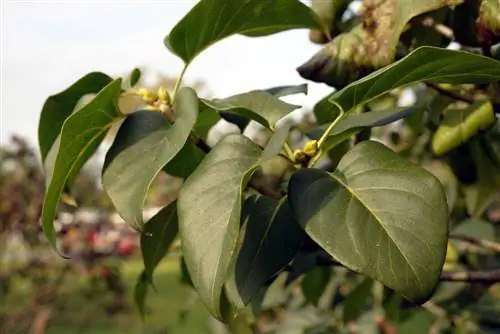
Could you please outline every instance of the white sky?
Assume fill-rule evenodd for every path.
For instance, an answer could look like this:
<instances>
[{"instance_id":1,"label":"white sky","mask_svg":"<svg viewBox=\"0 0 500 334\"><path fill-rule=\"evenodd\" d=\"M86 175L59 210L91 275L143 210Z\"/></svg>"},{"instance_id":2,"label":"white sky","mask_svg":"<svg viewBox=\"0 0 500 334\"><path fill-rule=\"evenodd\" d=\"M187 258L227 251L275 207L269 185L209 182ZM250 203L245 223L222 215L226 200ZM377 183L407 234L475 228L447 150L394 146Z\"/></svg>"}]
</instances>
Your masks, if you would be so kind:
<instances>
[{"instance_id":1,"label":"white sky","mask_svg":"<svg viewBox=\"0 0 500 334\"><path fill-rule=\"evenodd\" d=\"M138 1L111 0L91 1L28 1L0 0L2 7L2 56L0 142L5 143L12 133L16 133L27 137L33 144L37 143L37 124L42 105L48 96L64 89L86 73L97 70L113 75L123 75L137 66L147 66L151 74L160 73L175 75L181 70L182 64L180 59L170 54L163 44L163 38L196 2L190 0ZM306 82L294 70L321 48L309 42L307 30L294 30L264 38L247 38L240 36L231 37L213 46L198 57L191 66L186 75L187 82L200 78L207 81L209 89L219 98L255 89L281 85L299 84ZM289 101L309 107L333 90L325 85L309 83L310 94L306 97L299 96Z\"/></svg>"}]
</instances>

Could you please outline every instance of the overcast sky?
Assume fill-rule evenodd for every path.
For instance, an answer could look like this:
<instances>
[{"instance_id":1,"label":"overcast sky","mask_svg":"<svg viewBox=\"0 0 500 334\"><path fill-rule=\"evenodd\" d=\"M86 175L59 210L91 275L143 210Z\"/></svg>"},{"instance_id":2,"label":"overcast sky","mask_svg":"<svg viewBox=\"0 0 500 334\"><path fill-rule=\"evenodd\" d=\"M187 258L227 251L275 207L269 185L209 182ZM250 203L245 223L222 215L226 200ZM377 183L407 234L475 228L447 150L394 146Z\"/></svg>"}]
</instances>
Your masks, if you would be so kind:
<instances>
[{"instance_id":1,"label":"overcast sky","mask_svg":"<svg viewBox=\"0 0 500 334\"><path fill-rule=\"evenodd\" d=\"M88 72L98 70L114 76L122 75L137 66L145 66L152 72L175 75L181 70L182 64L181 60L170 54L163 44L163 38L197 1L183 0L145 1L110 0L90 1L28 1L0 0L2 4L2 55L0 141L4 144L13 132L28 137L33 143L37 143L37 125L41 108L48 95L61 91ZM255 89L280 85L299 84L305 82L294 69L319 50L319 46L308 42L308 30L294 30L263 38L231 37L211 47L195 60L186 74L187 82L200 78L207 81L209 89L219 98ZM321 84L310 84L310 94L306 97L296 97L292 101L310 107L319 99L333 90Z\"/></svg>"}]
</instances>

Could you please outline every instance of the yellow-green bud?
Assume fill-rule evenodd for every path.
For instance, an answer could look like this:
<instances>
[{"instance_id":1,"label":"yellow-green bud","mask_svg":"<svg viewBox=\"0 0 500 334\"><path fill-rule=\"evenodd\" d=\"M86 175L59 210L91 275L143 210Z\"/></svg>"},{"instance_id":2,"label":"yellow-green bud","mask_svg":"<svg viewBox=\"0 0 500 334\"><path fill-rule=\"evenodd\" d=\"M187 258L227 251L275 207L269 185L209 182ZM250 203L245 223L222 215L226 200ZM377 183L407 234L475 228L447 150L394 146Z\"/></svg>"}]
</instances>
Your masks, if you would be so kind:
<instances>
[{"instance_id":1,"label":"yellow-green bud","mask_svg":"<svg viewBox=\"0 0 500 334\"><path fill-rule=\"evenodd\" d=\"M152 103L155 102L157 98L158 98L156 94L144 88L142 88L137 91L137 94L142 97L144 101L148 103Z\"/></svg>"},{"instance_id":2,"label":"yellow-green bud","mask_svg":"<svg viewBox=\"0 0 500 334\"><path fill-rule=\"evenodd\" d=\"M305 152L304 151L300 149L296 149L294 152L294 158L296 163L300 163L304 162L307 156Z\"/></svg>"},{"instance_id":3,"label":"yellow-green bud","mask_svg":"<svg viewBox=\"0 0 500 334\"><path fill-rule=\"evenodd\" d=\"M165 104L170 105L171 101L170 96L168 92L165 87L161 86L160 86L157 93L159 100Z\"/></svg>"},{"instance_id":4,"label":"yellow-green bud","mask_svg":"<svg viewBox=\"0 0 500 334\"><path fill-rule=\"evenodd\" d=\"M304 147L304 151L307 156L312 157L316 155L318 151L318 147L317 140L311 140L306 143Z\"/></svg>"}]
</instances>

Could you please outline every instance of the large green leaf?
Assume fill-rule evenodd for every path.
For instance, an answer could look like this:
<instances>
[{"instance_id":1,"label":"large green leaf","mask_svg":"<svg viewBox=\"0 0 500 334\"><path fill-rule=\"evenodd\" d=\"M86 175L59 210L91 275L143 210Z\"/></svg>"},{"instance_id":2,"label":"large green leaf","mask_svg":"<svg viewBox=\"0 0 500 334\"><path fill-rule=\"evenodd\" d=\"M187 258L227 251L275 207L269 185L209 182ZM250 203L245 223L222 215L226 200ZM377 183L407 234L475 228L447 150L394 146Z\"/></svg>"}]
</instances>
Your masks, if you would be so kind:
<instances>
[{"instance_id":1,"label":"large green leaf","mask_svg":"<svg viewBox=\"0 0 500 334\"><path fill-rule=\"evenodd\" d=\"M298 251L304 234L298 223L293 219L286 197L280 201L265 196L251 196L244 201L242 219L244 223L244 236L241 247L234 266L234 275L227 285L228 297L238 308L243 308L267 281L277 274L291 261Z\"/></svg>"},{"instance_id":2,"label":"large green leaf","mask_svg":"<svg viewBox=\"0 0 500 334\"><path fill-rule=\"evenodd\" d=\"M214 99L212 100L202 99L202 102L208 106L220 112L229 112L244 116L256 121L264 126L268 128L274 127L279 120L296 109L300 108L299 106L290 104L282 101L277 97L263 90L256 90L245 93L236 95L223 99Z\"/></svg>"},{"instance_id":3,"label":"large green leaf","mask_svg":"<svg viewBox=\"0 0 500 334\"><path fill-rule=\"evenodd\" d=\"M81 109L73 114L64 121L61 132L59 148L51 175L46 176L51 179L47 186L42 212L42 223L45 234L51 245L55 247L55 233L53 224L56 208L59 202L60 197L68 178L76 173L96 150L104 138L114 121L121 117L121 113L118 109L117 105L121 90L121 79L117 79L110 83L98 93L96 97Z\"/></svg>"},{"instance_id":4,"label":"large green leaf","mask_svg":"<svg viewBox=\"0 0 500 334\"><path fill-rule=\"evenodd\" d=\"M327 151L357 133L367 128L377 127L386 125L411 115L417 108L402 108L396 108L374 111L358 114L350 114L340 121L327 138L322 148L323 150Z\"/></svg>"},{"instance_id":5,"label":"large green leaf","mask_svg":"<svg viewBox=\"0 0 500 334\"><path fill-rule=\"evenodd\" d=\"M83 96L88 94L97 93L113 80L106 74L99 72L91 72L78 80L72 85L65 90L49 97L45 102L39 120L38 135L39 147L42 159L44 161L51 148L59 135L64 122L73 112L78 103Z\"/></svg>"},{"instance_id":6,"label":"large green leaf","mask_svg":"<svg viewBox=\"0 0 500 334\"><path fill-rule=\"evenodd\" d=\"M186 142L196 121L198 113L198 101L195 91L190 88L184 88L179 91L174 107L177 118L174 124L170 125L166 118L157 112L147 110L136 112L128 116L121 126L111 147L106 156L102 180L104 188L108 194L121 217L129 224L137 229L142 229L143 222L142 215L143 204L150 186L153 181L162 168L173 159L181 150Z\"/></svg>"},{"instance_id":7,"label":"large green leaf","mask_svg":"<svg viewBox=\"0 0 500 334\"><path fill-rule=\"evenodd\" d=\"M463 109L452 109L447 111L443 120L434 134L432 140L432 150L435 155L440 156L459 146L478 133L492 126L496 121L494 110L490 101L482 101Z\"/></svg>"},{"instance_id":8,"label":"large green leaf","mask_svg":"<svg viewBox=\"0 0 500 334\"><path fill-rule=\"evenodd\" d=\"M144 265L144 271L148 279L152 283L153 281L153 273L159 263L167 253L168 249L176 237L178 232L177 203L174 201L162 209L151 218L145 225L140 241L141 249Z\"/></svg>"},{"instance_id":9,"label":"large green leaf","mask_svg":"<svg viewBox=\"0 0 500 334\"><path fill-rule=\"evenodd\" d=\"M357 145L342 158L336 171L331 174L320 170L312 169L300 170L293 175L290 181L288 194L291 207L297 219L311 237L332 256L347 267L379 281L414 302L421 302L429 297L439 279L440 272L445 259L448 229L448 215L445 194L441 184L432 174L406 160L378 142L365 141Z\"/></svg>"},{"instance_id":10,"label":"large green leaf","mask_svg":"<svg viewBox=\"0 0 500 334\"><path fill-rule=\"evenodd\" d=\"M247 138L241 135L228 135L218 142L197 169L185 182L180 192L178 202L179 230L182 242L184 258L192 281L201 298L213 316L221 320L220 302L223 286L228 277L228 269L235 254L239 232L242 195L242 191L251 176L262 153L261 149Z\"/></svg>"},{"instance_id":11,"label":"large green leaf","mask_svg":"<svg viewBox=\"0 0 500 334\"><path fill-rule=\"evenodd\" d=\"M329 101L333 101L342 107L345 112L349 112L358 105L372 100L396 88L423 81L438 83L460 84L465 83L486 83L500 80L500 61L466 52L432 47L420 47L415 50L400 60L348 85L343 89L328 96L319 102L314 109L319 124L331 122L338 113L338 107Z\"/></svg>"},{"instance_id":12,"label":"large green leaf","mask_svg":"<svg viewBox=\"0 0 500 334\"><path fill-rule=\"evenodd\" d=\"M275 0L271 1L251 0L234 0L230 1L208 0L201 0L191 10L172 30L165 40L165 45L188 64L200 53L213 44L225 38L235 34L242 34L248 36L264 36L287 30L301 28L321 28L318 18L306 5L297 0Z\"/></svg>"}]
</instances>

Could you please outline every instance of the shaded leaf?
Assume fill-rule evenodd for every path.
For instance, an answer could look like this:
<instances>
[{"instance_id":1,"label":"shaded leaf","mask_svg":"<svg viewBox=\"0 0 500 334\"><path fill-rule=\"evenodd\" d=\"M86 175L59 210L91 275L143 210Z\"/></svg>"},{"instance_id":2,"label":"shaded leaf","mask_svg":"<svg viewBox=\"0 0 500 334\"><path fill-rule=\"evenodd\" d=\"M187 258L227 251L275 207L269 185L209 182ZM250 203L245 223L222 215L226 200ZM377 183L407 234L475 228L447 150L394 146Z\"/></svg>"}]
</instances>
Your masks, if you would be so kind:
<instances>
[{"instance_id":1,"label":"shaded leaf","mask_svg":"<svg viewBox=\"0 0 500 334\"><path fill-rule=\"evenodd\" d=\"M165 166L164 165L163 171L172 176L183 178L185 178L192 174L204 158L206 155L206 153L196 146L192 140L188 140L174 158Z\"/></svg>"},{"instance_id":2,"label":"shaded leaf","mask_svg":"<svg viewBox=\"0 0 500 334\"><path fill-rule=\"evenodd\" d=\"M150 283L153 283L153 273L159 263L165 256L170 246L176 237L178 232L177 209L175 201L163 208L157 213L146 223L140 239L141 251L144 264L144 271Z\"/></svg>"},{"instance_id":3,"label":"shaded leaf","mask_svg":"<svg viewBox=\"0 0 500 334\"><path fill-rule=\"evenodd\" d=\"M110 149L107 153L103 169L102 181L105 190L108 194L120 216L133 227L140 230L143 224L142 215L144 201L151 184L161 169L171 161L183 148L192 130L198 115L198 101L195 91L190 88L182 88L177 96L174 107L177 118L172 126L161 113L145 110L136 112L128 116L121 126Z\"/></svg>"},{"instance_id":4,"label":"shaded leaf","mask_svg":"<svg viewBox=\"0 0 500 334\"><path fill-rule=\"evenodd\" d=\"M495 241L495 229L492 223L478 219L470 219L464 221L459 224L452 230L452 234L455 235L472 237L491 241Z\"/></svg>"},{"instance_id":5,"label":"shaded leaf","mask_svg":"<svg viewBox=\"0 0 500 334\"><path fill-rule=\"evenodd\" d=\"M237 308L243 308L266 282L281 271L293 258L298 251L304 234L298 223L293 218L286 197L280 201L265 196L251 196L244 201L242 216L244 222L244 237L234 267L234 275L227 284L228 296Z\"/></svg>"},{"instance_id":6,"label":"shaded leaf","mask_svg":"<svg viewBox=\"0 0 500 334\"><path fill-rule=\"evenodd\" d=\"M357 285L346 297L343 303L343 318L346 323L356 319L366 310L367 304L372 294L373 280L369 278L365 278L362 282Z\"/></svg>"},{"instance_id":7,"label":"shaded leaf","mask_svg":"<svg viewBox=\"0 0 500 334\"><path fill-rule=\"evenodd\" d=\"M49 151L60 134L64 121L72 114L79 101L83 96L88 94L97 93L112 81L112 78L101 72L91 72L78 80L65 90L49 97L45 102L41 112L38 128L38 139L42 162L44 162Z\"/></svg>"},{"instance_id":8,"label":"shaded leaf","mask_svg":"<svg viewBox=\"0 0 500 334\"><path fill-rule=\"evenodd\" d=\"M338 113L338 108L329 101L334 101L342 107L348 113L360 104L368 102L394 89L422 81L428 81L434 83L448 83L452 84L471 83L486 83L500 80L500 62L486 57L465 52L432 47L419 47L402 59L371 74L322 99L313 109L319 124L331 122Z\"/></svg>"},{"instance_id":9,"label":"shaded leaf","mask_svg":"<svg viewBox=\"0 0 500 334\"><path fill-rule=\"evenodd\" d=\"M141 70L138 68L134 68L130 75L129 82L130 80L130 87L134 87L139 81L141 77Z\"/></svg>"},{"instance_id":10,"label":"shaded leaf","mask_svg":"<svg viewBox=\"0 0 500 334\"><path fill-rule=\"evenodd\" d=\"M337 260L348 268L377 280L414 302L423 302L429 297L438 281L441 269L445 259L448 229L448 218L445 194L437 178L418 166L411 163L380 143L365 141L356 146L342 158L336 171L332 174L316 169L300 170L293 175L290 181L288 194L292 211L309 236Z\"/></svg>"},{"instance_id":11,"label":"shaded leaf","mask_svg":"<svg viewBox=\"0 0 500 334\"><path fill-rule=\"evenodd\" d=\"M230 134L218 142L202 162L195 172L188 177L180 192L178 202L179 228L186 264L192 281L202 300L214 317L222 320L220 304L223 286L228 277L228 270L235 255L239 233L241 209L242 191L256 167L262 152L260 148L249 139L241 135Z\"/></svg>"},{"instance_id":12,"label":"shaded leaf","mask_svg":"<svg viewBox=\"0 0 500 334\"><path fill-rule=\"evenodd\" d=\"M81 109L76 112L66 119L62 127L59 147L55 161L52 173L47 175L48 181L42 212L42 223L45 234L51 245L55 248L55 233L53 224L56 208L59 203L60 198L67 181L71 176L76 174L88 159L97 149L111 126L122 115L117 107L117 102L120 95L121 87L121 79L117 79L110 83L99 92L96 97Z\"/></svg>"},{"instance_id":13,"label":"shaded leaf","mask_svg":"<svg viewBox=\"0 0 500 334\"><path fill-rule=\"evenodd\" d=\"M301 282L302 292L307 302L311 303L316 306L317 306L320 299L323 294L328 283L329 282L331 273L330 268L326 267L316 267L305 275Z\"/></svg>"},{"instance_id":14,"label":"shaded leaf","mask_svg":"<svg viewBox=\"0 0 500 334\"><path fill-rule=\"evenodd\" d=\"M268 92L260 90L256 90L250 92L236 95L223 99L214 99L212 100L202 99L202 102L208 106L220 112L226 111L247 117L259 123L268 128L274 127L279 120L300 107L282 101L277 97Z\"/></svg>"},{"instance_id":15,"label":"shaded leaf","mask_svg":"<svg viewBox=\"0 0 500 334\"><path fill-rule=\"evenodd\" d=\"M273 95L276 97L280 97L298 94L302 93L306 95L307 95L308 91L308 85L306 84L302 84L300 85L280 86L269 88L263 90Z\"/></svg>"},{"instance_id":16,"label":"shaded leaf","mask_svg":"<svg viewBox=\"0 0 500 334\"><path fill-rule=\"evenodd\" d=\"M361 23L350 31L343 33L337 37L305 64L299 67L298 71L304 78L318 82L323 82L341 89L354 80L359 79L371 71L388 65L394 61L397 46L404 28L411 19L423 13L462 2L462 0L422 0L415 2L384 0L363 0L364 9L361 14Z\"/></svg>"},{"instance_id":17,"label":"shaded leaf","mask_svg":"<svg viewBox=\"0 0 500 334\"><path fill-rule=\"evenodd\" d=\"M228 2L213 0L200 0L172 30L165 40L166 46L175 54L188 64L200 53L211 45L232 35L239 34L253 37L264 36L287 30L301 28L322 28L317 17L309 7L297 0L275 0L271 1L249 0L233 0Z\"/></svg>"},{"instance_id":18,"label":"shaded leaf","mask_svg":"<svg viewBox=\"0 0 500 334\"><path fill-rule=\"evenodd\" d=\"M136 283L134 287L134 300L137 307L139 311L141 317L144 321L145 313L145 302L147 295L149 287L149 282L147 273L143 270L139 276Z\"/></svg>"},{"instance_id":19,"label":"shaded leaf","mask_svg":"<svg viewBox=\"0 0 500 334\"><path fill-rule=\"evenodd\" d=\"M330 150L330 149L364 129L369 128L383 126L409 116L417 109L415 108L406 108L402 107L400 108L394 108L390 109L373 111L359 114L350 114L340 121L327 138L322 149L326 151Z\"/></svg>"},{"instance_id":20,"label":"shaded leaf","mask_svg":"<svg viewBox=\"0 0 500 334\"><path fill-rule=\"evenodd\" d=\"M443 120L434 134L432 140L432 151L437 156L442 155L459 146L481 131L490 128L496 121L495 115L491 101L485 101L476 103L464 109L448 109Z\"/></svg>"},{"instance_id":21,"label":"shaded leaf","mask_svg":"<svg viewBox=\"0 0 500 334\"><path fill-rule=\"evenodd\" d=\"M458 181L453 173L452 169L447 165L441 162L435 160L431 163L425 164L423 167L437 177L443 186L445 190L449 213L451 213L455 205L456 201L458 197Z\"/></svg>"},{"instance_id":22,"label":"shaded leaf","mask_svg":"<svg viewBox=\"0 0 500 334\"><path fill-rule=\"evenodd\" d=\"M473 184L464 186L465 203L468 214L472 217L477 218L481 217L490 204L492 203L497 195L500 188L500 182L499 171L491 161L487 157L478 142L475 140L470 142L470 146L477 171L477 180Z\"/></svg>"}]
</instances>

